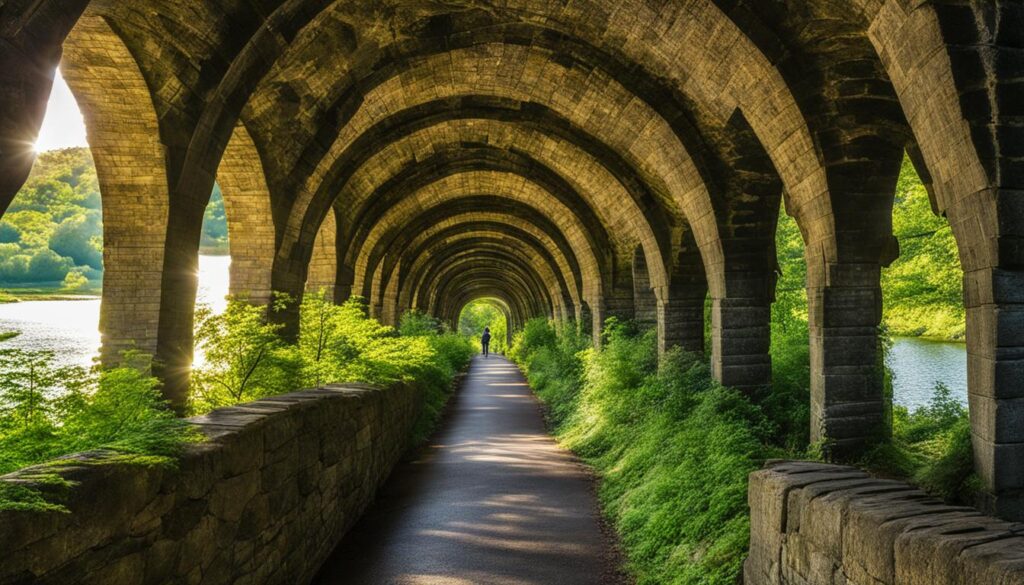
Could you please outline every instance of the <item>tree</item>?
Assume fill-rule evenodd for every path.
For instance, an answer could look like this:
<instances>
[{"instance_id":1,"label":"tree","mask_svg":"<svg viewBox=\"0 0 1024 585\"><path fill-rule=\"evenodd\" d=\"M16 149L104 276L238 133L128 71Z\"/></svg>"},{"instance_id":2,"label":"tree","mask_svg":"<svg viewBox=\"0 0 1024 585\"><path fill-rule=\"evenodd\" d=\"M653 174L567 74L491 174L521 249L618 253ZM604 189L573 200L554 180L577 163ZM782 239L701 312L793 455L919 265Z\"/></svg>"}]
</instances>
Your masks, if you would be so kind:
<instances>
[{"instance_id":1,"label":"tree","mask_svg":"<svg viewBox=\"0 0 1024 585\"><path fill-rule=\"evenodd\" d=\"M284 344L278 334L280 326L265 322L266 307L250 304L245 298L230 298L225 312L215 315L208 306L197 309L195 338L199 349L203 352L205 363L193 371L192 395L193 411L202 412L291 390L296 377L294 352Z\"/></svg>"},{"instance_id":2,"label":"tree","mask_svg":"<svg viewBox=\"0 0 1024 585\"><path fill-rule=\"evenodd\" d=\"M70 216L59 224L49 239L49 248L60 255L71 258L77 266L88 266L95 269L102 269L102 223L99 212L93 211L87 211Z\"/></svg>"},{"instance_id":3,"label":"tree","mask_svg":"<svg viewBox=\"0 0 1024 585\"><path fill-rule=\"evenodd\" d=\"M34 281L43 282L63 282L73 265L72 261L47 248L35 251L29 263L29 275Z\"/></svg>"}]
</instances>

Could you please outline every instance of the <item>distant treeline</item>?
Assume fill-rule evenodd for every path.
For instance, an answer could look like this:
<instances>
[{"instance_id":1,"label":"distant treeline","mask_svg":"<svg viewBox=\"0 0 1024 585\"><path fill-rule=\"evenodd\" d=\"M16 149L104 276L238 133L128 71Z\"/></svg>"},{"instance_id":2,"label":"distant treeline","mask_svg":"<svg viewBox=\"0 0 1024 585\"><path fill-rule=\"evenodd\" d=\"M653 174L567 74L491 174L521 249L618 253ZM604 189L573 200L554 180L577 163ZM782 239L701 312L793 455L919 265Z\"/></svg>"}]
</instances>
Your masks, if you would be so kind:
<instances>
[{"instance_id":1,"label":"distant treeline","mask_svg":"<svg viewBox=\"0 0 1024 585\"><path fill-rule=\"evenodd\" d=\"M27 182L17 195L0 222L0 286L59 285L67 289L77 289L101 278L103 269L103 232L101 199L95 166L88 148L70 148L40 154ZM224 254L228 252L227 231L223 202L219 187L215 187L204 221L201 245L203 254Z\"/></svg>"},{"instance_id":2,"label":"distant treeline","mask_svg":"<svg viewBox=\"0 0 1024 585\"><path fill-rule=\"evenodd\" d=\"M905 158L897 187L893 210L893 231L899 243L900 253L898 258L882 272L883 322L889 334L899 336L924 336L938 339L963 340L965 332L965 315L962 292L962 272L955 241L948 221L933 212L927 191L909 160ZM799 326L806 327L807 307L805 286L806 272L803 241L795 220L781 212L776 242L782 275L779 280L773 320L783 329Z\"/></svg>"}]
</instances>

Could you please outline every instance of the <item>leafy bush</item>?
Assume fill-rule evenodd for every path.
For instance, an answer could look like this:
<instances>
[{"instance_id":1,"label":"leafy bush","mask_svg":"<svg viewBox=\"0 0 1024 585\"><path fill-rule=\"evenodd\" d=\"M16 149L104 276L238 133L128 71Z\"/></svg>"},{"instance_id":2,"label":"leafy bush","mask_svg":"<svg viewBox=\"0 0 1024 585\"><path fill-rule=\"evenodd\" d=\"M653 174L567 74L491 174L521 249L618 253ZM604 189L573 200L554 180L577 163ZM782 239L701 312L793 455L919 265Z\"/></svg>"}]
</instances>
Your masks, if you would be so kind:
<instances>
[{"instance_id":1,"label":"leafy bush","mask_svg":"<svg viewBox=\"0 0 1024 585\"><path fill-rule=\"evenodd\" d=\"M309 385L340 382L363 382L384 385L400 381L413 381L418 373L434 357L427 341L419 336L400 336L394 328L383 325L369 316L365 300L356 296L341 305L335 305L322 295L307 295L301 307L302 323L300 330L299 348L303 381Z\"/></svg>"},{"instance_id":2,"label":"leafy bush","mask_svg":"<svg viewBox=\"0 0 1024 585\"><path fill-rule=\"evenodd\" d=\"M861 461L861 465L880 474L905 478L951 503L971 504L981 488L980 480L974 472L969 418L967 408L954 397L950 389L938 383L928 405L912 412L898 404L893 407L893 440L870 450Z\"/></svg>"},{"instance_id":3,"label":"leafy bush","mask_svg":"<svg viewBox=\"0 0 1024 585\"><path fill-rule=\"evenodd\" d=\"M746 500L747 475L775 450L765 446L774 430L762 413L742 394L713 383L708 367L696 356L675 350L663 357L659 368L654 331L638 331L630 324L610 320L605 329L606 340L602 350L587 349L587 341L570 326L557 331L544 320L532 320L516 338L511 354L522 364L530 382L548 408L556 433L562 442L586 459L602 476L600 496L605 511L623 539L630 568L641 584L669 583L732 584L738 581L749 535L749 518Z\"/></svg>"},{"instance_id":4,"label":"leafy bush","mask_svg":"<svg viewBox=\"0 0 1024 585\"><path fill-rule=\"evenodd\" d=\"M441 333L436 320L421 313L408 313L400 319L405 335L369 317L365 301L356 296L340 306L333 304L322 291L304 296L300 311L300 333L297 345L286 344L278 335L279 327L266 322L266 308L249 304L244 298L229 299L227 310L218 316L205 309L197 321L196 339L205 356L205 362L194 369L192 388L192 410L197 413L259 398L332 383L359 382L386 385L398 382L417 384L424 393L424 411L414 430L414 437L420 441L433 429L449 396L453 377L466 367L474 351L470 342L461 336Z\"/></svg>"},{"instance_id":5,"label":"leafy bush","mask_svg":"<svg viewBox=\"0 0 1024 585\"><path fill-rule=\"evenodd\" d=\"M250 304L245 298L231 298L224 313L215 314L207 306L197 309L195 340L198 348L204 354L204 364L193 369L190 410L194 413L201 413L221 407L295 390L297 368L295 352L285 344L278 334L279 326L266 322L266 307Z\"/></svg>"},{"instance_id":6,"label":"leafy bush","mask_svg":"<svg viewBox=\"0 0 1024 585\"><path fill-rule=\"evenodd\" d=\"M137 353L125 353L122 366L105 370L54 366L53 352L2 349L0 356L0 474L51 460L64 454L99 449L109 449L126 456L111 460L150 464L173 465L184 443L194 440L195 434L184 420L177 418L160 395L158 381L149 374L149 358ZM59 509L60 505L51 502L32 486L3 484L0 488L0 509ZM41 474L40 481L60 481L56 476Z\"/></svg>"},{"instance_id":7,"label":"leafy bush","mask_svg":"<svg viewBox=\"0 0 1024 585\"><path fill-rule=\"evenodd\" d=\"M399 333L404 336L412 336L429 335L444 332L444 328L441 322L432 316L418 310L410 310L403 314L400 320L399 329Z\"/></svg>"}]
</instances>

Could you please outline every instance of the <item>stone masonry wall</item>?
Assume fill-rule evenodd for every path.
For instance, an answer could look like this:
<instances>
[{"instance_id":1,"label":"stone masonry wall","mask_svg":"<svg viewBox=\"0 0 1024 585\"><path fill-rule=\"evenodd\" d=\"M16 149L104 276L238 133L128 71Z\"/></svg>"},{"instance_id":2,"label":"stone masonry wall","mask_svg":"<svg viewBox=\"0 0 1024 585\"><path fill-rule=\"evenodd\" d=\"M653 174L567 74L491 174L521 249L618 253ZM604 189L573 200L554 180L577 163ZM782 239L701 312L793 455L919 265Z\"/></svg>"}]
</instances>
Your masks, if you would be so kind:
<instances>
[{"instance_id":1,"label":"stone masonry wall","mask_svg":"<svg viewBox=\"0 0 1024 585\"><path fill-rule=\"evenodd\" d=\"M859 470L849 467L803 462L785 462L773 464L750 475L751 543L744 573L745 585L1008 585L1024 583L1024 524L1010 523L983 515L973 508L949 506L902 482L874 478Z\"/></svg>"},{"instance_id":2,"label":"stone masonry wall","mask_svg":"<svg viewBox=\"0 0 1024 585\"><path fill-rule=\"evenodd\" d=\"M209 440L190 447L177 470L94 462L112 457L108 452L73 455L63 476L78 483L66 501L70 513L0 511L0 584L301 584L309 582L323 561L372 500L376 491L407 447L410 432L420 410L421 392L403 385L386 389L346 384L295 393L219 410L192 420ZM29 469L0 479L10 483L31 474Z\"/></svg>"}]
</instances>

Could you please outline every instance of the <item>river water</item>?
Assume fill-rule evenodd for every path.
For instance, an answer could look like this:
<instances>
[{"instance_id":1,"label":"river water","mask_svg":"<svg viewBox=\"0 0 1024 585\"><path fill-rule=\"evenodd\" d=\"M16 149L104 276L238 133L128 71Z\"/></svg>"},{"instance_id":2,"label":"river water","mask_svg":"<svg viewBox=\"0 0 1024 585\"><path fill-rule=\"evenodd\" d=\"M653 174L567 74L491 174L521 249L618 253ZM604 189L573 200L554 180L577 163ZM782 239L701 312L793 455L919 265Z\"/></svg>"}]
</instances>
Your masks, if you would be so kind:
<instances>
[{"instance_id":1,"label":"river water","mask_svg":"<svg viewBox=\"0 0 1024 585\"><path fill-rule=\"evenodd\" d=\"M38 301L0 304L0 331L19 330L21 335L5 342L0 342L0 346L27 349L50 349L57 352L57 361L63 364L90 365L97 354L100 342L98 328L100 300L96 299ZM937 382L945 383L966 405L967 395L966 368L966 346L961 343L941 342L912 338L896 338L886 360L894 376L894 402L913 409L927 404ZM225 297L228 293L230 256L200 256L198 302L209 305L216 311L221 311L226 305Z\"/></svg>"},{"instance_id":2,"label":"river water","mask_svg":"<svg viewBox=\"0 0 1024 585\"><path fill-rule=\"evenodd\" d=\"M0 347L33 350L49 349L56 352L55 361L62 365L90 366L98 354L100 343L100 335L98 330L100 301L97 297L84 300L47 300L0 304L0 331L20 331L21 335L0 343ZM227 304L225 298L228 293L230 256L208 256L202 255L199 259L197 302L209 305L215 311L223 311Z\"/></svg>"}]
</instances>

